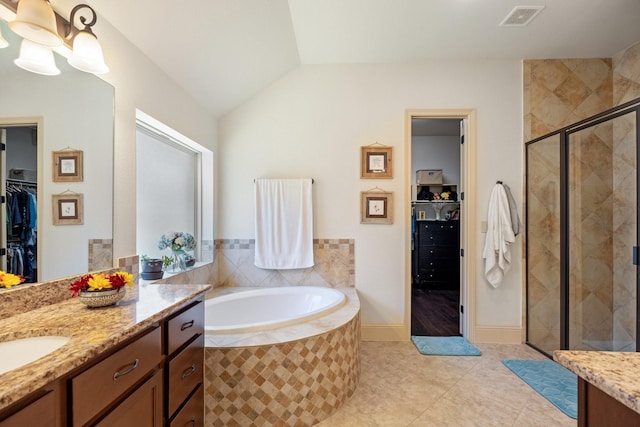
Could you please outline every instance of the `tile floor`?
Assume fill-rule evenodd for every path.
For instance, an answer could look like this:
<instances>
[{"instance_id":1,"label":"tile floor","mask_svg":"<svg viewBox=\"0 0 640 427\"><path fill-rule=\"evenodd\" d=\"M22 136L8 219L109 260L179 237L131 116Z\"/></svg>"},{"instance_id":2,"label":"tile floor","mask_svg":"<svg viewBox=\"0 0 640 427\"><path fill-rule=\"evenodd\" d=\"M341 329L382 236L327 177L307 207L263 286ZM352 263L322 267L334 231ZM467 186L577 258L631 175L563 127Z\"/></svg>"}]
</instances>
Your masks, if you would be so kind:
<instances>
[{"instance_id":1,"label":"tile floor","mask_svg":"<svg viewBox=\"0 0 640 427\"><path fill-rule=\"evenodd\" d=\"M318 427L364 427L469 426L576 426L578 422L568 417L518 378L501 363L501 359L545 359L542 355L526 345L476 344L483 354L478 357L458 357L426 356L419 354L411 342L361 342L361 359L362 367L360 383L355 393L344 406L328 419L320 423Z\"/></svg>"}]
</instances>

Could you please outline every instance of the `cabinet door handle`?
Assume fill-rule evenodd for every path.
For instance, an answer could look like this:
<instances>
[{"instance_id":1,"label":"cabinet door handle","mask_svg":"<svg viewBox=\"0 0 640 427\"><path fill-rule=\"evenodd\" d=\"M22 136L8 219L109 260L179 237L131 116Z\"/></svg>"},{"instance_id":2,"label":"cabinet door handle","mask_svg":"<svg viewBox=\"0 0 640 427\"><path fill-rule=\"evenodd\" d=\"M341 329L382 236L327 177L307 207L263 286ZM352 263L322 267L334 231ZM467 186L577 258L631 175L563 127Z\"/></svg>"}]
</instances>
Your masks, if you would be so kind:
<instances>
[{"instance_id":1,"label":"cabinet door handle","mask_svg":"<svg viewBox=\"0 0 640 427\"><path fill-rule=\"evenodd\" d=\"M195 427L196 423L195 417L194 419L193 417L191 420L184 424L185 427L188 426L190 426Z\"/></svg>"},{"instance_id":2,"label":"cabinet door handle","mask_svg":"<svg viewBox=\"0 0 640 427\"><path fill-rule=\"evenodd\" d=\"M127 368L121 371L118 371L114 374L113 379L116 380L121 377L128 374L137 368L139 363L139 359L135 359L133 363Z\"/></svg>"},{"instance_id":3,"label":"cabinet door handle","mask_svg":"<svg viewBox=\"0 0 640 427\"><path fill-rule=\"evenodd\" d=\"M183 331L193 326L194 324L194 320L191 320L191 321L183 323L181 326L180 330Z\"/></svg>"},{"instance_id":4,"label":"cabinet door handle","mask_svg":"<svg viewBox=\"0 0 640 427\"><path fill-rule=\"evenodd\" d=\"M196 369L196 368L195 364L192 364L190 368L188 368L182 373L181 378L184 379L195 373Z\"/></svg>"}]
</instances>

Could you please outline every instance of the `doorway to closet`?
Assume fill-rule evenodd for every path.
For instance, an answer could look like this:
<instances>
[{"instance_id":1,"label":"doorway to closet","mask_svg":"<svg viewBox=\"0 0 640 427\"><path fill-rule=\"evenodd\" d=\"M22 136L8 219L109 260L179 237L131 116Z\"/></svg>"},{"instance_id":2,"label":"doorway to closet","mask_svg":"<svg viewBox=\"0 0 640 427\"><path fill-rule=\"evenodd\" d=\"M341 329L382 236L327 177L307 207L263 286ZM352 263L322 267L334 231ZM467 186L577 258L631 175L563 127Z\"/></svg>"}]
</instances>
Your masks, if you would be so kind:
<instances>
[{"instance_id":1,"label":"doorway to closet","mask_svg":"<svg viewBox=\"0 0 640 427\"><path fill-rule=\"evenodd\" d=\"M429 118L411 117L411 172L412 176L411 197L411 335L422 336L455 336L463 333L460 311L461 307L461 206L463 174L461 145L463 132L463 121L459 118Z\"/></svg>"}]
</instances>

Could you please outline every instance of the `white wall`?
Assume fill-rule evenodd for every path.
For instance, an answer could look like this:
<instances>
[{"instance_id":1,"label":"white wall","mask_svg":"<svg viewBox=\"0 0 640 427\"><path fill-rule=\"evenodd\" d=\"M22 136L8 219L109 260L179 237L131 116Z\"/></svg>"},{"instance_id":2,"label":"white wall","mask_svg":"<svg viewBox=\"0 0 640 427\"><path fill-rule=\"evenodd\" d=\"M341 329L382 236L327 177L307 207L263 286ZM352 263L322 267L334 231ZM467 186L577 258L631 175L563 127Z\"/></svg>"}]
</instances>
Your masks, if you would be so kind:
<instances>
[{"instance_id":1,"label":"white wall","mask_svg":"<svg viewBox=\"0 0 640 427\"><path fill-rule=\"evenodd\" d=\"M489 194L497 178L510 184L520 203L522 167L522 68L519 61L476 61L472 62L437 62L418 65L361 65L303 66L291 72L219 121L219 141L220 153L218 178L220 182L218 238L253 238L253 179L259 177L314 177L314 233L316 238L355 238L356 285L361 298L363 323L371 325L401 325L404 319L405 284L404 279L406 229L409 218L405 218L404 186L411 185L405 180L404 115L406 109L477 108L477 169L478 207L468 207L479 230L481 221L485 219ZM478 290L477 324L519 326L521 322L521 257L519 248L514 248L512 268L501 288L494 290L479 275ZM394 225L364 225L359 223L359 193L377 186L394 192ZM360 180L360 146L377 143L394 146L394 178L389 180ZM484 235L477 237L484 243Z\"/></svg>"},{"instance_id":2,"label":"white wall","mask_svg":"<svg viewBox=\"0 0 640 427\"><path fill-rule=\"evenodd\" d=\"M136 255L136 192L135 188L136 172L136 107L144 112L215 153L217 149L216 123L215 118L137 49L105 20L101 18L98 23L99 29L95 30L103 47L110 72L101 77L115 87L115 125L114 168L114 258ZM168 165L157 165L167 169L167 173L171 173ZM209 175L210 179L214 179L215 175Z\"/></svg>"}]
</instances>

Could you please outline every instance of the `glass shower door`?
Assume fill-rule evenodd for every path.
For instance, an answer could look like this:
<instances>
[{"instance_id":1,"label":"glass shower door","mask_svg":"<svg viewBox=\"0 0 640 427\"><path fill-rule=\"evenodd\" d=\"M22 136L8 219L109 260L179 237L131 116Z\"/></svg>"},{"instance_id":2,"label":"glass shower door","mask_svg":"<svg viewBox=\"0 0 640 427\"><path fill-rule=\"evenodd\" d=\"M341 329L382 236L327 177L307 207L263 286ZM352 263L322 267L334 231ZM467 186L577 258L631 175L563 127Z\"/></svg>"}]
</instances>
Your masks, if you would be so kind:
<instances>
[{"instance_id":1,"label":"glass shower door","mask_svg":"<svg viewBox=\"0 0 640 427\"><path fill-rule=\"evenodd\" d=\"M545 353L550 354L561 347L561 314L560 237L560 187L561 183L560 136L557 134L527 146L527 241L527 326L527 342Z\"/></svg>"},{"instance_id":2,"label":"glass shower door","mask_svg":"<svg viewBox=\"0 0 640 427\"><path fill-rule=\"evenodd\" d=\"M568 259L568 349L589 350L636 351L636 267L633 263L632 253L637 243L637 223L636 112L631 112L621 116L571 132L568 136L567 151L568 173L567 177Z\"/></svg>"}]
</instances>

